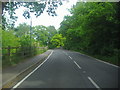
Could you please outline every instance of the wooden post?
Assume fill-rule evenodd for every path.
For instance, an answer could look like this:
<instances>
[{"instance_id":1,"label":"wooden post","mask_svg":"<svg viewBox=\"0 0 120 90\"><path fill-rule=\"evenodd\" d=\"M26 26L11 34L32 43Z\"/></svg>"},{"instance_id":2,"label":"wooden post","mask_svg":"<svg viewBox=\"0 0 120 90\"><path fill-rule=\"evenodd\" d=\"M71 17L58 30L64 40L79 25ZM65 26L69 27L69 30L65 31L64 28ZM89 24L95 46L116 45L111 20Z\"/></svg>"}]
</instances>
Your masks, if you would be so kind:
<instances>
[{"instance_id":1,"label":"wooden post","mask_svg":"<svg viewBox=\"0 0 120 90\"><path fill-rule=\"evenodd\" d=\"M10 58L11 55L10 51L11 47L9 45L8 48L8 58L11 63L11 56Z\"/></svg>"},{"instance_id":2,"label":"wooden post","mask_svg":"<svg viewBox=\"0 0 120 90\"><path fill-rule=\"evenodd\" d=\"M8 56L10 56L10 46L8 46Z\"/></svg>"},{"instance_id":3,"label":"wooden post","mask_svg":"<svg viewBox=\"0 0 120 90\"><path fill-rule=\"evenodd\" d=\"M24 47L19 47L21 48L21 53L23 59L24 57Z\"/></svg>"},{"instance_id":4,"label":"wooden post","mask_svg":"<svg viewBox=\"0 0 120 90\"><path fill-rule=\"evenodd\" d=\"M16 47L16 52L15 52L17 56L18 52L18 47Z\"/></svg>"}]
</instances>

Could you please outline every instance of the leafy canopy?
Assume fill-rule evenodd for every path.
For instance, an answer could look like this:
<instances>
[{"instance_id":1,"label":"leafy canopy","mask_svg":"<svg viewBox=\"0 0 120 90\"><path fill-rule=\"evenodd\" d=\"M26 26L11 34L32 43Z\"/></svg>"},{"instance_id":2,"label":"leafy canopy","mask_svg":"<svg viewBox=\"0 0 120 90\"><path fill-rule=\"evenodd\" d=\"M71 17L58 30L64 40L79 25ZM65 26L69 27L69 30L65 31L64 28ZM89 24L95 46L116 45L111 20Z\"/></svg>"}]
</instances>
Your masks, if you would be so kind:
<instances>
[{"instance_id":1,"label":"leafy canopy","mask_svg":"<svg viewBox=\"0 0 120 90\"><path fill-rule=\"evenodd\" d=\"M28 9L29 10L25 10L23 14L23 16L27 19L31 17L30 14L31 13L35 13L33 14L37 17L41 15L44 11L45 9L46 11L48 14L48 15L53 16L57 16L57 15L56 11L58 7L62 5L62 2L65 0L51 0L53 1L47 0L41 0L38 2L39 1L33 2L9 2L11 3L7 2L2 2L2 14L3 14L2 19L3 19L2 21L2 25L3 27L2 28L4 29L9 26L9 28L14 28L15 23L18 17L16 16L15 15L15 10L21 8L19 7L24 7ZM11 23L8 23L6 20L6 18L3 13L4 12L4 11L8 11L9 15L10 15Z\"/></svg>"},{"instance_id":2,"label":"leafy canopy","mask_svg":"<svg viewBox=\"0 0 120 90\"><path fill-rule=\"evenodd\" d=\"M65 38L61 35L63 34L56 34L52 37L51 42L53 46L58 48L64 46L64 44Z\"/></svg>"}]
</instances>

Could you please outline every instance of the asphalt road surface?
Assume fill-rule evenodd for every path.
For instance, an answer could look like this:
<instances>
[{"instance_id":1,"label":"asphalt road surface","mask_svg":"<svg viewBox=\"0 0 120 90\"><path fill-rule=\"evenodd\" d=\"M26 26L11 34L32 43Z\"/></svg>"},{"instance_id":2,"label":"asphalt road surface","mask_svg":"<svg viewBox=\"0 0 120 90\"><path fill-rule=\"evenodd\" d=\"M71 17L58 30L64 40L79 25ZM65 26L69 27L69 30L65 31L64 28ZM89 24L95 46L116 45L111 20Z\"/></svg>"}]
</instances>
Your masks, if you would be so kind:
<instances>
[{"instance_id":1,"label":"asphalt road surface","mask_svg":"<svg viewBox=\"0 0 120 90\"><path fill-rule=\"evenodd\" d=\"M109 64L105 63L95 59L81 54L76 52L73 52L65 50L55 49L57 50L53 50L46 60L41 64L34 70L22 80L13 87L14 88L118 88L118 69L119 67Z\"/></svg>"}]
</instances>

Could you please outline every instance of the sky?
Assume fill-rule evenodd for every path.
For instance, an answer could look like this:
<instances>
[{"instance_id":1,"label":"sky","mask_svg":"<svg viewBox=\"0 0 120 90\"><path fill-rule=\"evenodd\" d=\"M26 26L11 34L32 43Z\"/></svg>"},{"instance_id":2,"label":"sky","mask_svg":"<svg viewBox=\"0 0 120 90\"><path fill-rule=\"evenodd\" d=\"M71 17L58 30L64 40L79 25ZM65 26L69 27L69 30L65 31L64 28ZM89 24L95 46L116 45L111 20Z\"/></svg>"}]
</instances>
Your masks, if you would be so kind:
<instances>
[{"instance_id":1,"label":"sky","mask_svg":"<svg viewBox=\"0 0 120 90\"><path fill-rule=\"evenodd\" d=\"M59 6L57 10L56 9L57 16L53 17L48 15L46 11L47 10L43 11L45 12L43 13L38 17L36 18L34 14L32 13L31 12L32 22L32 26L40 25L49 26L51 25L54 26L57 30L60 26L60 24L63 20L64 16L69 15L70 15L70 12L67 10L69 9L74 5L72 4L76 4L77 0L69 0L69 2L64 2L63 5ZM17 26L21 23L25 23L24 22L28 24L29 26L30 24L30 19L26 19L23 17L23 13L25 9L26 11L26 8L22 7L21 8L16 10L15 13L16 11L16 16L18 16L17 23L16 21L15 26Z\"/></svg>"}]
</instances>

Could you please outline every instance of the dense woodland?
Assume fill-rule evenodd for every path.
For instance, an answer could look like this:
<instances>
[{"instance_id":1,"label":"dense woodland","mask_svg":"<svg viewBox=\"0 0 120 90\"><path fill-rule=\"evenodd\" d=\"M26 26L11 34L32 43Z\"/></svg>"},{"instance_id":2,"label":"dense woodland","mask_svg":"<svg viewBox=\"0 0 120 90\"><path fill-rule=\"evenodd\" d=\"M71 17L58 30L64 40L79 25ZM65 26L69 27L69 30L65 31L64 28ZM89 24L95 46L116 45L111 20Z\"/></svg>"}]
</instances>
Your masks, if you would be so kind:
<instances>
[{"instance_id":1,"label":"dense woodland","mask_svg":"<svg viewBox=\"0 0 120 90\"><path fill-rule=\"evenodd\" d=\"M119 39L120 29L120 18L119 14L120 12L120 8L118 3L112 3L108 2L94 3L89 2L87 3L78 3L70 9L71 15L72 16L65 16L63 21L61 23L59 34L60 32L66 39L65 45L64 48L70 50L68 49L77 51L94 56L101 59L111 62L115 64L118 64L118 62L120 51L119 46L120 46L119 42L120 38Z\"/></svg>"},{"instance_id":2,"label":"dense woodland","mask_svg":"<svg viewBox=\"0 0 120 90\"><path fill-rule=\"evenodd\" d=\"M120 51L119 46L120 46L119 41L120 40L119 36L120 32L119 28L120 24L120 18L119 14L120 12L120 8L119 3L101 2L94 2L80 3L78 2L69 10L71 14L70 16L65 16L63 21L61 23L59 30L56 30L54 26L51 26L47 27L42 25L31 27L31 26L24 23L16 27L13 25L15 22L13 18L13 24L8 24L5 20L6 20L3 14L3 23L2 27L0 27L1 32L2 30L2 47L9 47L7 46L15 47L19 46L24 47L35 47L33 46L39 47L43 47L48 46L49 49L57 48L61 47L68 50L72 50L87 54L95 57L109 62L118 65L118 61L120 57L119 55ZM7 53L6 52L3 48L3 53ZM27 18L26 14L23 15ZM30 15L27 12L28 16ZM14 15L12 18L15 17ZM56 14L55 11L54 14Z\"/></svg>"}]
</instances>

